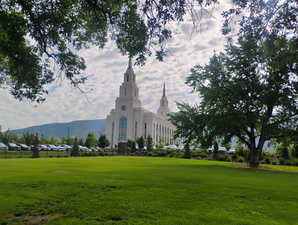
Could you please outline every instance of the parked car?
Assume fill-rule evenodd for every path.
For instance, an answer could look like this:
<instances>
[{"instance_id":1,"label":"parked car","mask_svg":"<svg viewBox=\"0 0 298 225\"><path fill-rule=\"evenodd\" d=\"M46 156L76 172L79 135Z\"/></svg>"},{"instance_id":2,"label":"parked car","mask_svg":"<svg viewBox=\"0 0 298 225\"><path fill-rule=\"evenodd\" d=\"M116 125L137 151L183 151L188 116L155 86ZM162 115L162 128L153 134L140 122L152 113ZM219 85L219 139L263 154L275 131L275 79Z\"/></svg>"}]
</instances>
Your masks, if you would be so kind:
<instances>
[{"instance_id":1,"label":"parked car","mask_svg":"<svg viewBox=\"0 0 298 225\"><path fill-rule=\"evenodd\" d=\"M228 152L229 153L231 154L236 153L236 149L229 149Z\"/></svg>"},{"instance_id":2,"label":"parked car","mask_svg":"<svg viewBox=\"0 0 298 225\"><path fill-rule=\"evenodd\" d=\"M164 146L164 149L177 149L177 146L175 145L167 145L169 146Z\"/></svg>"},{"instance_id":3,"label":"parked car","mask_svg":"<svg viewBox=\"0 0 298 225\"><path fill-rule=\"evenodd\" d=\"M72 147L68 145L64 144L62 144L61 147L62 147L66 150L65 151L71 150L69 149L72 149Z\"/></svg>"},{"instance_id":4,"label":"parked car","mask_svg":"<svg viewBox=\"0 0 298 225\"><path fill-rule=\"evenodd\" d=\"M39 151L47 151L51 149L46 145L41 144L39 145L38 146Z\"/></svg>"},{"instance_id":5,"label":"parked car","mask_svg":"<svg viewBox=\"0 0 298 225\"><path fill-rule=\"evenodd\" d=\"M84 146L79 145L78 148L79 146L79 151L87 152L92 151L90 149Z\"/></svg>"},{"instance_id":6,"label":"parked car","mask_svg":"<svg viewBox=\"0 0 298 225\"><path fill-rule=\"evenodd\" d=\"M227 149L225 147L219 146L218 151L221 152L227 152Z\"/></svg>"},{"instance_id":7,"label":"parked car","mask_svg":"<svg viewBox=\"0 0 298 225\"><path fill-rule=\"evenodd\" d=\"M17 144L20 146L21 150L29 151L32 149L30 147L25 144Z\"/></svg>"},{"instance_id":8,"label":"parked car","mask_svg":"<svg viewBox=\"0 0 298 225\"><path fill-rule=\"evenodd\" d=\"M4 143L0 143L0 150L8 150L8 145L7 147Z\"/></svg>"},{"instance_id":9,"label":"parked car","mask_svg":"<svg viewBox=\"0 0 298 225\"><path fill-rule=\"evenodd\" d=\"M9 150L21 150L21 147L13 143L8 143L8 146Z\"/></svg>"},{"instance_id":10,"label":"parked car","mask_svg":"<svg viewBox=\"0 0 298 225\"><path fill-rule=\"evenodd\" d=\"M57 146L50 144L46 145L48 146L49 150L55 151L59 150Z\"/></svg>"}]
</instances>

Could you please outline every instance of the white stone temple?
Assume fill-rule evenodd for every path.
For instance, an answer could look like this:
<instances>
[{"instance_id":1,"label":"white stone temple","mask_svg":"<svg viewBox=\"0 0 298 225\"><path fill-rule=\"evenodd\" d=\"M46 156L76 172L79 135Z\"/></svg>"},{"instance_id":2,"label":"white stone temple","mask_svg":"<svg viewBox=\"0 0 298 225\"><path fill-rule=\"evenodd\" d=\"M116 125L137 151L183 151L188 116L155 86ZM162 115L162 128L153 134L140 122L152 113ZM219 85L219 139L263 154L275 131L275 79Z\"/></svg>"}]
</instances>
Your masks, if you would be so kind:
<instances>
[{"instance_id":1,"label":"white stone temple","mask_svg":"<svg viewBox=\"0 0 298 225\"><path fill-rule=\"evenodd\" d=\"M174 140L173 138L175 127L167 118L168 113L170 112L166 95L165 83L164 85L159 107L157 114L144 109L139 98L139 90L136 81L136 76L133 70L131 59L129 59L129 64L124 76L124 80L120 87L119 96L116 100L115 107L106 118L106 135L112 146L113 147L120 142L124 142L128 140L135 140L142 136L146 139L149 135L152 137L154 145L159 144L174 144Z\"/></svg>"}]
</instances>

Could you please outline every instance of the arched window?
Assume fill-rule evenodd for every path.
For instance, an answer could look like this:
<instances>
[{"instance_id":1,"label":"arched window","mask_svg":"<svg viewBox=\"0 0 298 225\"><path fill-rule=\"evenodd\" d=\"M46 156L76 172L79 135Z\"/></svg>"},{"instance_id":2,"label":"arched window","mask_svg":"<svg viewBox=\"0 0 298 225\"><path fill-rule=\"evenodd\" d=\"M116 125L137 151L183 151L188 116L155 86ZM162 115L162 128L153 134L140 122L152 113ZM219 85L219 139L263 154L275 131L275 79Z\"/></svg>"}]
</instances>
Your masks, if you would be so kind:
<instances>
[{"instance_id":1,"label":"arched window","mask_svg":"<svg viewBox=\"0 0 298 225\"><path fill-rule=\"evenodd\" d=\"M121 117L119 121L119 141L125 141L127 138L127 118L125 117Z\"/></svg>"},{"instance_id":2,"label":"arched window","mask_svg":"<svg viewBox=\"0 0 298 225\"><path fill-rule=\"evenodd\" d=\"M127 74L127 83L129 80L129 74Z\"/></svg>"}]
</instances>

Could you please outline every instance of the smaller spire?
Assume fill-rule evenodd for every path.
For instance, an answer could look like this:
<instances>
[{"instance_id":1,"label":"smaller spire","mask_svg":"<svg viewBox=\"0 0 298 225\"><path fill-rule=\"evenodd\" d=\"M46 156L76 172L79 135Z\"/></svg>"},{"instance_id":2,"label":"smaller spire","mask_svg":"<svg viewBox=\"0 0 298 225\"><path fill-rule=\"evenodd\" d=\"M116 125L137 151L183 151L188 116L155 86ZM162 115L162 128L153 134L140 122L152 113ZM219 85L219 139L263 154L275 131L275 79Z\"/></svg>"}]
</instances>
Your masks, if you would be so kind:
<instances>
[{"instance_id":1,"label":"smaller spire","mask_svg":"<svg viewBox=\"0 0 298 225\"><path fill-rule=\"evenodd\" d=\"M164 81L163 88L163 97L167 96L166 95L165 83Z\"/></svg>"}]
</instances>

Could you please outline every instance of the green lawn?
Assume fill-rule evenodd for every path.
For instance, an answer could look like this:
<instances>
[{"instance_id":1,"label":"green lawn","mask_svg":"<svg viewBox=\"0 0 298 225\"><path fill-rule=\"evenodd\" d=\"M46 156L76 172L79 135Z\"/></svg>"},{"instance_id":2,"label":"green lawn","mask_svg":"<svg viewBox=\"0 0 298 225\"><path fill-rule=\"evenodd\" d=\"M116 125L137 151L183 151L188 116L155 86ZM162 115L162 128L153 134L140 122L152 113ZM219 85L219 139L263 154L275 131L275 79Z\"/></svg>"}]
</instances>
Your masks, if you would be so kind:
<instances>
[{"instance_id":1,"label":"green lawn","mask_svg":"<svg viewBox=\"0 0 298 225\"><path fill-rule=\"evenodd\" d=\"M232 168L230 163L222 162L191 160L168 158L130 157L86 157L82 158L53 158L31 159L0 159L0 225L25 224L29 225L38 224L59 224L64 225L79 224L103 224L166 225L219 225L223 224L232 225L257 225L298 224L298 173L293 172ZM285 167L285 170L294 170L295 167ZM284 168L279 166L279 170Z\"/></svg>"}]
</instances>

